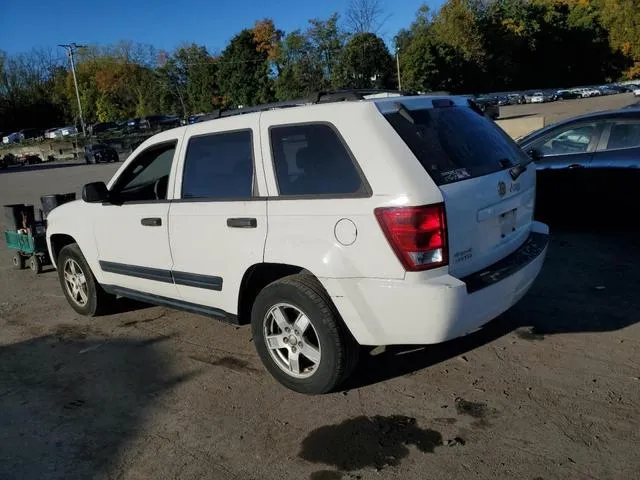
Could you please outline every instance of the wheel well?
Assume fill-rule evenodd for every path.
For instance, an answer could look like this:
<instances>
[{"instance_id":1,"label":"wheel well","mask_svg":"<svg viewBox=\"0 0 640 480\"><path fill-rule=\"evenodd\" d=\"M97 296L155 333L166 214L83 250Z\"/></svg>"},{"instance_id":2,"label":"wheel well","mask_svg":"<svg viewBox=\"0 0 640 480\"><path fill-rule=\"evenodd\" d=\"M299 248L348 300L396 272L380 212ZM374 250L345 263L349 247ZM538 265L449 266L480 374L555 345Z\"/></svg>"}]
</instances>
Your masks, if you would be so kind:
<instances>
[{"instance_id":1,"label":"wheel well","mask_svg":"<svg viewBox=\"0 0 640 480\"><path fill-rule=\"evenodd\" d=\"M64 234L53 234L50 239L52 252L51 253L53 257L52 259L53 263L57 265L57 259L60 252L64 247L68 245L76 242L74 238L68 235Z\"/></svg>"},{"instance_id":2,"label":"wheel well","mask_svg":"<svg viewBox=\"0 0 640 480\"><path fill-rule=\"evenodd\" d=\"M299 273L306 270L301 267L287 264L265 263L261 263L252 266L245 272L240 287L238 303L238 322L243 325L251 322L251 311L255 300L260 291L269 284L281 278Z\"/></svg>"}]
</instances>

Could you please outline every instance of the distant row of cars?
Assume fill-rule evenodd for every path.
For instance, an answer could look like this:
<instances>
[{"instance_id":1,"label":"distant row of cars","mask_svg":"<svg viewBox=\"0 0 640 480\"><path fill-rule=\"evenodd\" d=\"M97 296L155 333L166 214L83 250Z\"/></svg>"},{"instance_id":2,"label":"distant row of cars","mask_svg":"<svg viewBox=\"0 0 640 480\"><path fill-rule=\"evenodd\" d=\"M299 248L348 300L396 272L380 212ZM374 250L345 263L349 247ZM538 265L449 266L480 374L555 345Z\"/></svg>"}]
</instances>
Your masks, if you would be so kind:
<instances>
[{"instance_id":1,"label":"distant row of cars","mask_svg":"<svg viewBox=\"0 0 640 480\"><path fill-rule=\"evenodd\" d=\"M623 93L633 92L636 96L640 96L640 84L625 84L623 85L612 84L607 85L584 87L579 87L567 89L553 89L533 91L488 94L476 98L476 101L486 104L492 104L498 106L503 106L516 104L543 103L561 100L568 100L582 98L586 98Z\"/></svg>"},{"instance_id":2,"label":"distant row of cars","mask_svg":"<svg viewBox=\"0 0 640 480\"><path fill-rule=\"evenodd\" d=\"M112 121L96 123L88 126L87 133L94 136L101 135L113 132L119 132L130 133L144 131L154 131L163 130L180 126L183 123L180 118L176 116L156 115L150 116L138 117L119 122ZM78 135L80 129L76 126L67 126L63 127L55 127L44 130L35 128L28 128L2 136L2 142L5 144L20 143L26 140L51 139L59 139Z\"/></svg>"}]
</instances>

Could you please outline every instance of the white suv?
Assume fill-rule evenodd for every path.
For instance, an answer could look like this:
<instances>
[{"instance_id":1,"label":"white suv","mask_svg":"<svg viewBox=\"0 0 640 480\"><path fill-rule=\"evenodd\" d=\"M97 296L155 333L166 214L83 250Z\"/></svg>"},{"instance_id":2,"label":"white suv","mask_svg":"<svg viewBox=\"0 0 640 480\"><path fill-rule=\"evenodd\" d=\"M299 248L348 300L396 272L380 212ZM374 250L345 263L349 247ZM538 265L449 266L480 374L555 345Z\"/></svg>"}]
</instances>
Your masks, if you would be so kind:
<instances>
[{"instance_id":1,"label":"white suv","mask_svg":"<svg viewBox=\"0 0 640 480\"><path fill-rule=\"evenodd\" d=\"M515 304L529 289L544 263L548 239L548 226L533 221L536 172L518 146L470 101L464 98L402 95L369 98L361 92L334 92L309 100L242 109L157 134L139 146L109 181L85 185L82 200L59 206L48 216L48 245L66 297L75 311L89 316L105 312L117 296L188 310L236 323L252 323L253 340L264 365L279 382L301 393L329 392L348 376L357 361L358 345L422 344L443 342L474 331Z\"/></svg>"}]
</instances>

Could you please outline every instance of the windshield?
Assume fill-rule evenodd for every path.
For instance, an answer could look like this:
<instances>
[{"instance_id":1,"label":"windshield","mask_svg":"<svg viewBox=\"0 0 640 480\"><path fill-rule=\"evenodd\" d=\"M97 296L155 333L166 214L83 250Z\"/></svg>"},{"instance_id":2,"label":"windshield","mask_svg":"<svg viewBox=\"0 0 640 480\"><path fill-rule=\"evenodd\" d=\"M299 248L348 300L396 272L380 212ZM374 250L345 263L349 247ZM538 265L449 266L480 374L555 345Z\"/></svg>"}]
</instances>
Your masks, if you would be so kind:
<instances>
[{"instance_id":1,"label":"windshield","mask_svg":"<svg viewBox=\"0 0 640 480\"><path fill-rule=\"evenodd\" d=\"M486 117L467 107L455 107L431 108L413 110L402 109L398 111L385 114L385 117L404 141L425 169L438 185L481 176L496 172L527 160L526 155L501 128Z\"/></svg>"}]
</instances>

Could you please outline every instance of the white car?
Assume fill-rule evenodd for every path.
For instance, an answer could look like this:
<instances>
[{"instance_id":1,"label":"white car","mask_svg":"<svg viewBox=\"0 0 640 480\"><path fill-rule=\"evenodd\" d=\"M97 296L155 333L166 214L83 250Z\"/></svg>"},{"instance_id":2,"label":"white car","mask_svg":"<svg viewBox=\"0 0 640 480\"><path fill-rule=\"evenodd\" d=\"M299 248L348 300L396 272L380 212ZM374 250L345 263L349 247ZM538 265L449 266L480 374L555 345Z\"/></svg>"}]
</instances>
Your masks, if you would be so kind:
<instances>
[{"instance_id":1,"label":"white car","mask_svg":"<svg viewBox=\"0 0 640 480\"><path fill-rule=\"evenodd\" d=\"M535 92L537 93L533 93L531 97L531 103L544 103L545 100L544 95L542 92Z\"/></svg>"},{"instance_id":2,"label":"white car","mask_svg":"<svg viewBox=\"0 0 640 480\"><path fill-rule=\"evenodd\" d=\"M62 136L62 129L60 128L53 128L45 130L44 134L44 138L49 139L61 138Z\"/></svg>"},{"instance_id":3,"label":"white car","mask_svg":"<svg viewBox=\"0 0 640 480\"><path fill-rule=\"evenodd\" d=\"M635 97L640 97L640 88L637 88L633 90L633 93Z\"/></svg>"},{"instance_id":4,"label":"white car","mask_svg":"<svg viewBox=\"0 0 640 480\"><path fill-rule=\"evenodd\" d=\"M78 134L78 129L74 126L68 126L60 129L61 133L63 137L68 136L74 136Z\"/></svg>"},{"instance_id":5,"label":"white car","mask_svg":"<svg viewBox=\"0 0 640 480\"><path fill-rule=\"evenodd\" d=\"M85 184L82 199L56 208L48 215L47 243L66 298L77 313L93 316L107 311L117 295L182 309L240 324L251 323L254 343L266 368L281 384L301 393L329 392L348 376L357 361L358 345L436 344L473 332L515 304L530 288L543 265L548 243L548 226L533 221L536 173L527 156L469 100L459 97L405 96L370 99L356 91L318 95L311 99L227 112L220 118L205 117L197 123L159 133L138 146L108 183Z\"/></svg>"}]
</instances>

